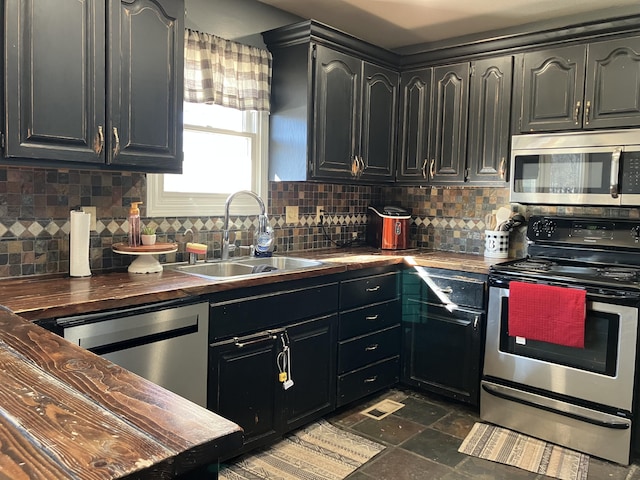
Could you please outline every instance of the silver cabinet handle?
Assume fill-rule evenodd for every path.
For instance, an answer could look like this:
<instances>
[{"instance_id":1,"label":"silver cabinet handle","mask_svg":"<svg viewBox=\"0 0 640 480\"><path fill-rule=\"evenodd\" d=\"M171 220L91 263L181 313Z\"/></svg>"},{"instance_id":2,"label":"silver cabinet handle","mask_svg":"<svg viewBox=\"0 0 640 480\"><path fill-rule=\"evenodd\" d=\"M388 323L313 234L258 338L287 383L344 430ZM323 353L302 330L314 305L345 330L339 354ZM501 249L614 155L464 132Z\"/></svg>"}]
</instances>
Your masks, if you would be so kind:
<instances>
[{"instance_id":1,"label":"silver cabinet handle","mask_svg":"<svg viewBox=\"0 0 640 480\"><path fill-rule=\"evenodd\" d=\"M502 157L498 172L499 174L499 178L502 180L504 180L506 171L505 170L505 165L506 161L505 157Z\"/></svg>"},{"instance_id":2,"label":"silver cabinet handle","mask_svg":"<svg viewBox=\"0 0 640 480\"><path fill-rule=\"evenodd\" d=\"M581 103L582 102L578 101L575 106L574 119L575 124L578 125L579 123L580 113L581 107Z\"/></svg>"},{"instance_id":3,"label":"silver cabinet handle","mask_svg":"<svg viewBox=\"0 0 640 480\"><path fill-rule=\"evenodd\" d=\"M428 159L424 159L424 161L421 169L422 175L422 176L425 180L427 177L427 169Z\"/></svg>"},{"instance_id":4,"label":"silver cabinet handle","mask_svg":"<svg viewBox=\"0 0 640 480\"><path fill-rule=\"evenodd\" d=\"M584 122L585 120L585 125L589 125L589 121L591 106L591 102L589 101L586 102L585 111L585 115Z\"/></svg>"},{"instance_id":5,"label":"silver cabinet handle","mask_svg":"<svg viewBox=\"0 0 640 480\"><path fill-rule=\"evenodd\" d=\"M100 156L103 150L104 144L104 134L103 127L102 125L98 125L97 131L96 138L94 142L94 150L97 156Z\"/></svg>"},{"instance_id":6,"label":"silver cabinet handle","mask_svg":"<svg viewBox=\"0 0 640 480\"><path fill-rule=\"evenodd\" d=\"M365 319L365 320L370 321L374 321L378 319L379 315L375 314L377 315L370 316L366 316Z\"/></svg>"},{"instance_id":7,"label":"silver cabinet handle","mask_svg":"<svg viewBox=\"0 0 640 480\"><path fill-rule=\"evenodd\" d=\"M446 287L442 288L440 288L440 291L443 293L449 294L453 293L453 288L449 286Z\"/></svg>"},{"instance_id":8,"label":"silver cabinet handle","mask_svg":"<svg viewBox=\"0 0 640 480\"><path fill-rule=\"evenodd\" d=\"M251 345L264 342L267 341L275 340L279 337L271 334L266 336L259 338L247 341L241 342L236 339L234 343L236 347L241 348Z\"/></svg>"},{"instance_id":9,"label":"silver cabinet handle","mask_svg":"<svg viewBox=\"0 0 640 480\"><path fill-rule=\"evenodd\" d=\"M473 326L474 329L477 329L479 320L479 316L477 315L475 315Z\"/></svg>"},{"instance_id":10,"label":"silver cabinet handle","mask_svg":"<svg viewBox=\"0 0 640 480\"><path fill-rule=\"evenodd\" d=\"M373 292L377 291L381 288L380 285L376 285L378 286L367 288L366 287L366 292Z\"/></svg>"},{"instance_id":11,"label":"silver cabinet handle","mask_svg":"<svg viewBox=\"0 0 640 480\"><path fill-rule=\"evenodd\" d=\"M430 170L429 175L430 173L430 178L432 181L435 175L435 159L432 159L430 163Z\"/></svg>"},{"instance_id":12,"label":"silver cabinet handle","mask_svg":"<svg viewBox=\"0 0 640 480\"><path fill-rule=\"evenodd\" d=\"M376 381L377 379L377 374L376 376L370 377L365 379L363 383L372 383Z\"/></svg>"},{"instance_id":13,"label":"silver cabinet handle","mask_svg":"<svg viewBox=\"0 0 640 480\"><path fill-rule=\"evenodd\" d=\"M365 346L365 351L373 351L378 349L379 345L377 344L373 344L366 347Z\"/></svg>"},{"instance_id":14,"label":"silver cabinet handle","mask_svg":"<svg viewBox=\"0 0 640 480\"><path fill-rule=\"evenodd\" d=\"M114 148L113 151L113 157L114 159L119 155L120 151L120 141L117 127L113 127L113 135L115 142Z\"/></svg>"}]
</instances>

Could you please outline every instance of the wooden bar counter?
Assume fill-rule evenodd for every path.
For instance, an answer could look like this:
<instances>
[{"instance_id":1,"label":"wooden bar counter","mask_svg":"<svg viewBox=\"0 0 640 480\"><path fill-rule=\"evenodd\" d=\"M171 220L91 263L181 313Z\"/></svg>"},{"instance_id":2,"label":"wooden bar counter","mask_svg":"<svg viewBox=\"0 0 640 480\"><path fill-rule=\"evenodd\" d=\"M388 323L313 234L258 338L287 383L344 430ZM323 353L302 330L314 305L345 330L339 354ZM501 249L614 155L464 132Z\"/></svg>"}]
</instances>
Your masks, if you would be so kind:
<instances>
[{"instance_id":1,"label":"wooden bar counter","mask_svg":"<svg viewBox=\"0 0 640 480\"><path fill-rule=\"evenodd\" d=\"M25 479L113 479L117 478L164 479L180 477L195 468L213 464L213 473L218 458L236 450L242 445L242 431L239 426L209 411L71 343L5 310L0 310L0 477L14 480Z\"/></svg>"}]
</instances>

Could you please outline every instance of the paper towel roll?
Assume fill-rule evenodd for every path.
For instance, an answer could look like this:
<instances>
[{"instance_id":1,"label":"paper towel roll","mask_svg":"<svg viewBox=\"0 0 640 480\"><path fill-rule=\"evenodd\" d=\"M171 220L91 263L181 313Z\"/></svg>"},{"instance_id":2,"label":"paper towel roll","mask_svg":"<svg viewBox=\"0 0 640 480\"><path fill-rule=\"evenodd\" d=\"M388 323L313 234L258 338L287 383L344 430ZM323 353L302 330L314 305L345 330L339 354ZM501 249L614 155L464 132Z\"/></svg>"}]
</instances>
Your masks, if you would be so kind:
<instances>
[{"instance_id":1,"label":"paper towel roll","mask_svg":"<svg viewBox=\"0 0 640 480\"><path fill-rule=\"evenodd\" d=\"M91 274L89 263L89 249L90 233L91 215L82 211L70 211L70 276L77 277L90 276Z\"/></svg>"}]
</instances>

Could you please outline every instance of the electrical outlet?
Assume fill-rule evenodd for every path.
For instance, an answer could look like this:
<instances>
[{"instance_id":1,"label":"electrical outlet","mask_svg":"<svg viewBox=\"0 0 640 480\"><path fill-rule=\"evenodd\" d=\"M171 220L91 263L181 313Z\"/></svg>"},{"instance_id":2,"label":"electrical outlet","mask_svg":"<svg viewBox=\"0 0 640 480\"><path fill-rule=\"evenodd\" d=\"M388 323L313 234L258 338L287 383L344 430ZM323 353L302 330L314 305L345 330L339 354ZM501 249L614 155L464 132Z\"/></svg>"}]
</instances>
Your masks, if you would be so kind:
<instances>
[{"instance_id":1,"label":"electrical outlet","mask_svg":"<svg viewBox=\"0 0 640 480\"><path fill-rule=\"evenodd\" d=\"M320 223L320 216L323 215L324 215L324 207L322 206L317 206L316 209L316 222Z\"/></svg>"},{"instance_id":2,"label":"electrical outlet","mask_svg":"<svg viewBox=\"0 0 640 480\"><path fill-rule=\"evenodd\" d=\"M82 209L85 213L89 213L91 215L90 220L90 229L91 231L95 231L97 230L96 223L96 214L97 216L96 207L94 206L83 206Z\"/></svg>"},{"instance_id":3,"label":"electrical outlet","mask_svg":"<svg viewBox=\"0 0 640 480\"><path fill-rule=\"evenodd\" d=\"M294 224L298 223L299 215L299 207L297 206L286 206L285 209L286 223L290 224Z\"/></svg>"},{"instance_id":4,"label":"electrical outlet","mask_svg":"<svg viewBox=\"0 0 640 480\"><path fill-rule=\"evenodd\" d=\"M358 238L358 232L352 232L352 240L357 240Z\"/></svg>"}]
</instances>

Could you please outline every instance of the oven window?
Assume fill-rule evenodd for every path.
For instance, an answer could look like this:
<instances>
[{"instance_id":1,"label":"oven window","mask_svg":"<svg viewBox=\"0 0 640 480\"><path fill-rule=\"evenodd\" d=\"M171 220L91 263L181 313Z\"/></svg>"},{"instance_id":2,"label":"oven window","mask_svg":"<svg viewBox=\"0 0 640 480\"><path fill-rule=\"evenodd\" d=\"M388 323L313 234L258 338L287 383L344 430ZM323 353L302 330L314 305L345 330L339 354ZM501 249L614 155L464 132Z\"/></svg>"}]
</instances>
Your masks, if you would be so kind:
<instances>
[{"instance_id":1,"label":"oven window","mask_svg":"<svg viewBox=\"0 0 640 480\"><path fill-rule=\"evenodd\" d=\"M513 187L515 192L522 193L590 194L608 194L611 163L611 153L606 151L601 153L567 153L528 155L517 155L514 162L515 167Z\"/></svg>"},{"instance_id":2,"label":"oven window","mask_svg":"<svg viewBox=\"0 0 640 480\"><path fill-rule=\"evenodd\" d=\"M585 322L585 349L578 348L531 340L527 340L525 345L516 343L515 338L507 335L508 297L502 297L500 336L500 350L512 354L541 360L556 364L572 367L613 377L616 373L616 360L618 351L619 319L618 315L588 309Z\"/></svg>"}]
</instances>

